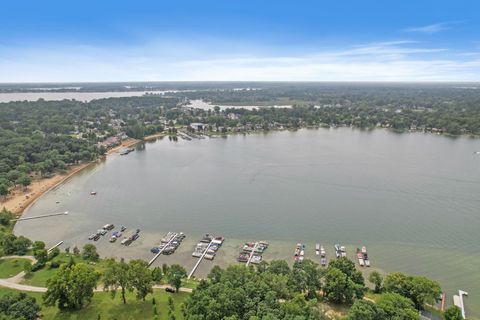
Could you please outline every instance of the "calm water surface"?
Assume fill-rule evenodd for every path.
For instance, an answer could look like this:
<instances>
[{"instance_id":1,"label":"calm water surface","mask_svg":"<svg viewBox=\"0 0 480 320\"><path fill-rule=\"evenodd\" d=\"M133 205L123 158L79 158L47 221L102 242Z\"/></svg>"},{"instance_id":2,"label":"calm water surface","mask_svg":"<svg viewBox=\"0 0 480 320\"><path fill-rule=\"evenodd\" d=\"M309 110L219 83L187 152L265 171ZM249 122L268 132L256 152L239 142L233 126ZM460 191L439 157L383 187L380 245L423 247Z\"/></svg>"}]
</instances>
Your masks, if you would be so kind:
<instances>
[{"instance_id":1,"label":"calm water surface","mask_svg":"<svg viewBox=\"0 0 480 320\"><path fill-rule=\"evenodd\" d=\"M166 139L143 145L127 156L114 155L95 167L78 175L45 195L25 212L26 216L69 210L70 215L16 223L15 232L53 244L63 239L66 246L81 246L87 242L88 235L107 223L142 229L141 238L129 247L109 243L106 237L95 243L103 255L150 259L149 248L157 244L162 234L168 231L184 231L188 239L174 255L160 257L155 264L178 262L191 269L196 260L190 256L193 247L201 235L207 232L224 235L227 240L215 262L203 262L196 276L205 276L214 263L224 266L233 262L242 242L248 240L269 240L271 245L265 257L291 259L296 242L306 243L311 258L315 259L314 244L318 242L326 246L332 258L334 243L344 244L353 259L356 246L367 245L374 268L388 272L397 271L425 275L439 281L448 294L448 303L458 288L470 293L466 301L468 313L480 318L480 157L473 152L480 149L480 141L466 138L455 139L423 134L397 134L382 130L368 132L342 128L307 130L190 141L171 142ZM91 190L98 191L98 196L89 196Z\"/></svg>"}]
</instances>

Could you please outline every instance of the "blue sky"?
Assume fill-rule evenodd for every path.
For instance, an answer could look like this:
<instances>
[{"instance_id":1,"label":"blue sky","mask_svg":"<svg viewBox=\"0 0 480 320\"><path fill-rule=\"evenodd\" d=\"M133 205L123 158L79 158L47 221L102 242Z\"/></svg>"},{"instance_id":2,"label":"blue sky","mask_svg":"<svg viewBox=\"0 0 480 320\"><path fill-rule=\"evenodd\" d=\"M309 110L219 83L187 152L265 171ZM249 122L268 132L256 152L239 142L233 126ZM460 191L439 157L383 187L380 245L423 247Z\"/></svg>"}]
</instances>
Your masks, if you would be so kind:
<instances>
[{"instance_id":1,"label":"blue sky","mask_svg":"<svg viewBox=\"0 0 480 320\"><path fill-rule=\"evenodd\" d=\"M336 1L230 1L226 0L168 1L57 1L13 0L2 3L0 11L0 82L121 81L217 80L340 81L480 81L480 1L405 0L391 1L350 0Z\"/></svg>"}]
</instances>

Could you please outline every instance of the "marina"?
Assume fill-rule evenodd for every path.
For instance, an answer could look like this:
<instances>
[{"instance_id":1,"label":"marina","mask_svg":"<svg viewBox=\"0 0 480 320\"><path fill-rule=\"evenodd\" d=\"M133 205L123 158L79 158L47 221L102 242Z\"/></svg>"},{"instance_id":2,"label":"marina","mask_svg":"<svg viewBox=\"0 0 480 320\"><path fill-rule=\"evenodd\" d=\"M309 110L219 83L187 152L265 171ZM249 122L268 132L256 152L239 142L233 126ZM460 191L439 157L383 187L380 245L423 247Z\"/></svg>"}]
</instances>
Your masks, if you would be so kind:
<instances>
[{"instance_id":1,"label":"marina","mask_svg":"<svg viewBox=\"0 0 480 320\"><path fill-rule=\"evenodd\" d=\"M148 262L148 266L151 266L158 257L162 254L169 254L173 253L183 240L185 237L184 233L168 232L160 241L160 245L159 247L155 247L154 251L152 247L152 253L155 253L155 256Z\"/></svg>"},{"instance_id":2,"label":"marina","mask_svg":"<svg viewBox=\"0 0 480 320\"><path fill-rule=\"evenodd\" d=\"M466 302L467 315L480 314L480 279L472 267L480 264L477 211L480 191L476 175L478 171L478 157L473 157L472 150L479 150L478 141L464 138L452 139L422 134L397 135L383 130L365 131L338 128L333 129L303 130L262 135L230 136L226 139L199 140L171 142L165 139L145 144L145 149L133 152L126 157L108 157L106 161L83 171L44 195L23 213L25 217L69 210L69 215L17 222L14 234L44 241L49 247L64 239L64 246L81 248L87 241L88 236L107 223L115 223L117 229L122 224L129 227L115 243L109 243L110 233L94 243L101 256L151 260L151 247L158 242L159 236L175 230L183 231L188 236L174 255L165 256L166 263L179 263L190 271L196 261L190 257L197 240L212 229L229 238L211 264L202 263L195 273L195 277L205 277L213 265L225 266L235 263L244 240L267 240L271 245L261 260L282 259L292 263L293 250L297 241L307 246L304 258L322 262L315 254L315 243L324 245L328 260L335 259L334 243L346 246L347 255L358 264L355 254L356 248L365 245L372 267L385 272L399 271L409 274L421 274L439 281L447 294L447 307L460 287L470 294ZM118 244L136 228L142 228L140 241L127 248ZM88 195L92 189L99 193L96 197ZM389 171L388 182L380 175ZM450 160L431 163L438 158ZM189 201L184 201L187 187ZM445 259L445 252L449 252L451 259ZM451 160L451 153L459 156ZM239 201L240 192L245 202ZM413 151L406 155L405 148ZM271 227L273 220L277 228Z\"/></svg>"},{"instance_id":3,"label":"marina","mask_svg":"<svg viewBox=\"0 0 480 320\"><path fill-rule=\"evenodd\" d=\"M250 241L245 243L237 259L238 262L245 262L247 267L250 263L255 264L259 264L262 260L262 255L269 246L268 242L264 241L250 242Z\"/></svg>"},{"instance_id":4,"label":"marina","mask_svg":"<svg viewBox=\"0 0 480 320\"><path fill-rule=\"evenodd\" d=\"M188 276L189 280L193 275L204 258L208 260L213 260L217 252L222 245L224 241L224 237L220 236L216 237L210 234L206 234L197 245L192 255L193 257L198 258L198 260L192 269Z\"/></svg>"},{"instance_id":5,"label":"marina","mask_svg":"<svg viewBox=\"0 0 480 320\"><path fill-rule=\"evenodd\" d=\"M179 247L183 240L186 236L182 232L178 233L174 232L168 232L160 241L160 245L156 247L151 248L151 252L155 254L157 254L160 252L166 255L168 255L173 254L178 247Z\"/></svg>"}]
</instances>

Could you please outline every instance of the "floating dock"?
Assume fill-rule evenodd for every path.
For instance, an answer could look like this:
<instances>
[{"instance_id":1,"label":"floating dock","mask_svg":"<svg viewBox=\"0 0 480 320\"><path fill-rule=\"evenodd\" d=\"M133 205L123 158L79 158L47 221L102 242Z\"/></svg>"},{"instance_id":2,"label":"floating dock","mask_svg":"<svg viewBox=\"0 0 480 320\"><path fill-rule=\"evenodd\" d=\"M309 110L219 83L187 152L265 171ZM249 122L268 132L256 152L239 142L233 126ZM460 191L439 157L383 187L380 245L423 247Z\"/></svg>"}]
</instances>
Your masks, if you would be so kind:
<instances>
[{"instance_id":1,"label":"floating dock","mask_svg":"<svg viewBox=\"0 0 480 320\"><path fill-rule=\"evenodd\" d=\"M257 248L259 244L259 242L255 242L252 252L250 254L249 258L246 263L247 268L250 263L255 253L255 251Z\"/></svg>"},{"instance_id":2,"label":"floating dock","mask_svg":"<svg viewBox=\"0 0 480 320\"><path fill-rule=\"evenodd\" d=\"M464 303L463 297L466 296L468 296L468 293L462 290L458 290L458 295L454 295L453 298L454 305L460 308L461 310L462 315L463 319L466 319L466 317Z\"/></svg>"},{"instance_id":3,"label":"floating dock","mask_svg":"<svg viewBox=\"0 0 480 320\"><path fill-rule=\"evenodd\" d=\"M197 263L195 265L192 269L188 276L188 279L190 279L193 275L196 270L206 254L208 250L212 245L213 243L213 239L208 245L202 254L198 259Z\"/></svg>"},{"instance_id":4,"label":"floating dock","mask_svg":"<svg viewBox=\"0 0 480 320\"><path fill-rule=\"evenodd\" d=\"M168 243L161 249L160 250L153 258L149 261L148 266L151 266L153 263L163 252L174 240L177 237L178 233L173 233L173 235Z\"/></svg>"}]
</instances>

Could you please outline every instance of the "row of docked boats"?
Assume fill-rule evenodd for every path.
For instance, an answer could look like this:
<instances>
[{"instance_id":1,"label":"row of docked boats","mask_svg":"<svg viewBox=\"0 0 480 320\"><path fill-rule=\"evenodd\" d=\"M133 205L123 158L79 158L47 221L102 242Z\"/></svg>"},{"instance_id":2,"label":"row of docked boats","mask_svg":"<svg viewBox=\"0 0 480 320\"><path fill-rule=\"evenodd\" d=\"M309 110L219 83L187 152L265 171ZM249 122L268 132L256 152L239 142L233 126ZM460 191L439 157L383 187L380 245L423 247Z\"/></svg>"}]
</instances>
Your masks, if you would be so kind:
<instances>
[{"instance_id":1,"label":"row of docked boats","mask_svg":"<svg viewBox=\"0 0 480 320\"><path fill-rule=\"evenodd\" d=\"M168 255L173 254L180 245L185 238L186 237L184 233L182 232L178 233L174 232L168 232L160 241L160 245L157 247L153 247L151 250L152 253L157 254L162 251L162 254Z\"/></svg>"},{"instance_id":2,"label":"row of docked boats","mask_svg":"<svg viewBox=\"0 0 480 320\"><path fill-rule=\"evenodd\" d=\"M297 243L297 244L294 251L294 261L297 262L301 262L304 260L305 252L305 245L301 243Z\"/></svg>"},{"instance_id":3,"label":"row of docked boats","mask_svg":"<svg viewBox=\"0 0 480 320\"><path fill-rule=\"evenodd\" d=\"M131 234L129 237L125 237L121 242L122 245L128 246L133 242L137 240L140 236L140 229L138 229L134 232L136 233Z\"/></svg>"},{"instance_id":4,"label":"row of docked boats","mask_svg":"<svg viewBox=\"0 0 480 320\"><path fill-rule=\"evenodd\" d=\"M326 251L323 245L321 245L317 243L315 249L316 255L319 256L320 256L321 266L326 266L328 262L327 259L326 255Z\"/></svg>"},{"instance_id":5,"label":"row of docked boats","mask_svg":"<svg viewBox=\"0 0 480 320\"><path fill-rule=\"evenodd\" d=\"M370 267L370 262L367 251L365 246L364 245L361 249L359 248L356 249L356 255L360 266Z\"/></svg>"},{"instance_id":6,"label":"row of docked boats","mask_svg":"<svg viewBox=\"0 0 480 320\"><path fill-rule=\"evenodd\" d=\"M345 257L347 256L346 251L346 247L339 244L335 244L334 249L335 247L335 252L336 258Z\"/></svg>"},{"instance_id":7,"label":"row of docked boats","mask_svg":"<svg viewBox=\"0 0 480 320\"><path fill-rule=\"evenodd\" d=\"M217 252L223 244L224 240L224 236L215 236L210 234L206 234L200 241L196 246L192 255L193 257L200 258L203 256L204 258L209 260L213 260Z\"/></svg>"},{"instance_id":8,"label":"row of docked boats","mask_svg":"<svg viewBox=\"0 0 480 320\"><path fill-rule=\"evenodd\" d=\"M107 224L102 227L103 228L98 229L95 233L91 234L88 238L88 240L98 241L100 238L101 237L106 235L110 230L114 229L115 226L112 224Z\"/></svg>"},{"instance_id":9,"label":"row of docked boats","mask_svg":"<svg viewBox=\"0 0 480 320\"><path fill-rule=\"evenodd\" d=\"M262 255L269 246L268 242L263 241L254 242L250 241L245 243L237 259L238 262L258 264L262 261Z\"/></svg>"}]
</instances>

